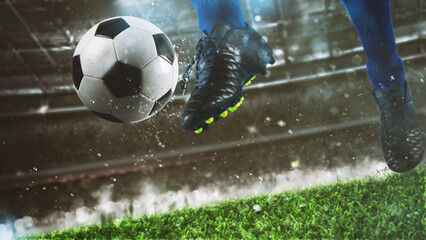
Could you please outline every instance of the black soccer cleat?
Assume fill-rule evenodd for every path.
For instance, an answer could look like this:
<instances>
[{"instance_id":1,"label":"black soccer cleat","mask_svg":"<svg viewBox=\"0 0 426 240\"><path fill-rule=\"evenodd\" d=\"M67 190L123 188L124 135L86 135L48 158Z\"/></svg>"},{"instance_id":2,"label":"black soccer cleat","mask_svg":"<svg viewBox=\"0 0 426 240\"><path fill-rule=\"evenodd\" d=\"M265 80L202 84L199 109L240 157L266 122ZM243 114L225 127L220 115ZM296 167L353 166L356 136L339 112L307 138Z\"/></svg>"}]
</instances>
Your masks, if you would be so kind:
<instances>
[{"instance_id":1,"label":"black soccer cleat","mask_svg":"<svg viewBox=\"0 0 426 240\"><path fill-rule=\"evenodd\" d=\"M266 42L253 28L248 25L242 29L232 28L228 26L216 23L210 35L201 32L196 49L196 54L183 76L181 87L185 90L193 64L196 64L196 75L195 86L182 115L182 126L184 130L200 133L208 129L208 125L222 117L224 118L228 115L228 111L234 112L243 102L242 90L244 85L250 85L257 73L267 74L266 65L275 63L275 61L272 55L272 50Z\"/></svg>"},{"instance_id":2,"label":"black soccer cleat","mask_svg":"<svg viewBox=\"0 0 426 240\"><path fill-rule=\"evenodd\" d=\"M423 130L416 113L413 103L410 89L408 83L402 86L396 86L391 89L389 93L386 93L380 89L374 89L372 94L378 110L380 114L381 138L381 142L382 148L386 162L390 169L396 172L404 172L412 169L420 163L423 157L426 142Z\"/></svg>"}]
</instances>

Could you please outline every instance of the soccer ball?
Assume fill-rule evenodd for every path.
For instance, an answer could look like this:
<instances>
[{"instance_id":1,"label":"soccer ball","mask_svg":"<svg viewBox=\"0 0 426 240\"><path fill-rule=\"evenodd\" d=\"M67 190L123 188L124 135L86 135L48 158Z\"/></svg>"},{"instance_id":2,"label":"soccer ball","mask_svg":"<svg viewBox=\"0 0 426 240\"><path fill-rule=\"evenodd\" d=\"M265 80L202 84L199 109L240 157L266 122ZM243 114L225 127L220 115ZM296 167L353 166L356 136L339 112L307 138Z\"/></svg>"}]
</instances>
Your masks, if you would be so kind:
<instances>
[{"instance_id":1,"label":"soccer ball","mask_svg":"<svg viewBox=\"0 0 426 240\"><path fill-rule=\"evenodd\" d=\"M82 38L78 44L73 55L72 70L73 81L78 95L84 105L97 115L107 120L120 123L134 123L148 118L154 115L163 108L172 96L177 83L178 73L178 60L174 48L167 36L157 27L151 23L138 18L125 16L107 19L93 26Z\"/></svg>"}]
</instances>

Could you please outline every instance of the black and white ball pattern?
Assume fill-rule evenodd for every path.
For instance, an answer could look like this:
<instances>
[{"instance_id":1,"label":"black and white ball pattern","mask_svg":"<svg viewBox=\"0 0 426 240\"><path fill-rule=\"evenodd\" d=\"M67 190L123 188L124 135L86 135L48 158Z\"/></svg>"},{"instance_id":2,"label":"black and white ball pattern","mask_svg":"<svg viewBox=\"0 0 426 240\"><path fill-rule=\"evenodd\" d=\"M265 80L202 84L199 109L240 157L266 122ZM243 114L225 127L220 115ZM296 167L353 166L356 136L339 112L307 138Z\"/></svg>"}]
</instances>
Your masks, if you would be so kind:
<instances>
[{"instance_id":1,"label":"black and white ball pattern","mask_svg":"<svg viewBox=\"0 0 426 240\"><path fill-rule=\"evenodd\" d=\"M124 123L137 122L151 117L163 108L172 96L177 83L178 73L178 60L174 48L167 36L157 27L151 23L138 18L127 17L117 17L105 20L94 26L82 37L75 50L73 57L72 69L73 81L80 99L89 109L99 116L110 121Z\"/></svg>"}]
</instances>

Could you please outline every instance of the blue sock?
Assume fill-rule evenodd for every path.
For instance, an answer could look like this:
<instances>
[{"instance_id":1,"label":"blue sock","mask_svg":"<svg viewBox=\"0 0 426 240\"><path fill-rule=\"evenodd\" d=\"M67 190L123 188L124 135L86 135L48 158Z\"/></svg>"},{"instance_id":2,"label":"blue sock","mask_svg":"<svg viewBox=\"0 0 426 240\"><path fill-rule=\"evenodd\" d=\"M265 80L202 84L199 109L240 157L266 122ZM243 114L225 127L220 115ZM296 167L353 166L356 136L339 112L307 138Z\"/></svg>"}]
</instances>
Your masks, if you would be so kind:
<instances>
[{"instance_id":1,"label":"blue sock","mask_svg":"<svg viewBox=\"0 0 426 240\"><path fill-rule=\"evenodd\" d=\"M236 28L243 28L246 26L242 11L238 0L188 0L195 6L198 16L199 30L204 32L210 33L213 27L217 23L221 23Z\"/></svg>"},{"instance_id":2,"label":"blue sock","mask_svg":"<svg viewBox=\"0 0 426 240\"><path fill-rule=\"evenodd\" d=\"M380 88L387 92L394 86L405 85L405 74L403 62L396 52L395 43L395 38L392 23L389 0L341 0L350 16L358 34L367 57L367 73L374 88Z\"/></svg>"}]
</instances>

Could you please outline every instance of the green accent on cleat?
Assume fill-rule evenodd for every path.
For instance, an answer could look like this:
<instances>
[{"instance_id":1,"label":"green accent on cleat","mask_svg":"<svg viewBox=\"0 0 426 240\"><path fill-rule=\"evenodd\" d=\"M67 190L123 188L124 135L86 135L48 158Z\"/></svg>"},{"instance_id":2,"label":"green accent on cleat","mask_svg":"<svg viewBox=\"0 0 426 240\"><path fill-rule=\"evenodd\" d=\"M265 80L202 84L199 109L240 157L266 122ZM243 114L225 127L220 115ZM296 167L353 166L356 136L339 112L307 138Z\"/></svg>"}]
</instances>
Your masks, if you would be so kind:
<instances>
[{"instance_id":1,"label":"green accent on cleat","mask_svg":"<svg viewBox=\"0 0 426 240\"><path fill-rule=\"evenodd\" d=\"M228 115L228 111L224 111L224 112L219 115L223 118L226 118Z\"/></svg>"},{"instance_id":2,"label":"green accent on cleat","mask_svg":"<svg viewBox=\"0 0 426 240\"><path fill-rule=\"evenodd\" d=\"M229 109L231 112L235 112L242 104L244 100L244 97L241 97L240 101L234 106L229 108Z\"/></svg>"},{"instance_id":3,"label":"green accent on cleat","mask_svg":"<svg viewBox=\"0 0 426 240\"><path fill-rule=\"evenodd\" d=\"M208 123L206 124L212 124L210 123L214 122L214 118L212 117L204 122Z\"/></svg>"},{"instance_id":4,"label":"green accent on cleat","mask_svg":"<svg viewBox=\"0 0 426 240\"><path fill-rule=\"evenodd\" d=\"M246 86L248 86L252 84L252 82L256 77L256 75L252 77L245 85Z\"/></svg>"},{"instance_id":5,"label":"green accent on cleat","mask_svg":"<svg viewBox=\"0 0 426 240\"><path fill-rule=\"evenodd\" d=\"M244 99L244 97L242 97L239 102L238 104L241 105L243 103Z\"/></svg>"},{"instance_id":6,"label":"green accent on cleat","mask_svg":"<svg viewBox=\"0 0 426 240\"><path fill-rule=\"evenodd\" d=\"M194 131L196 134L202 133L200 132L203 132L203 128L200 128Z\"/></svg>"}]
</instances>

